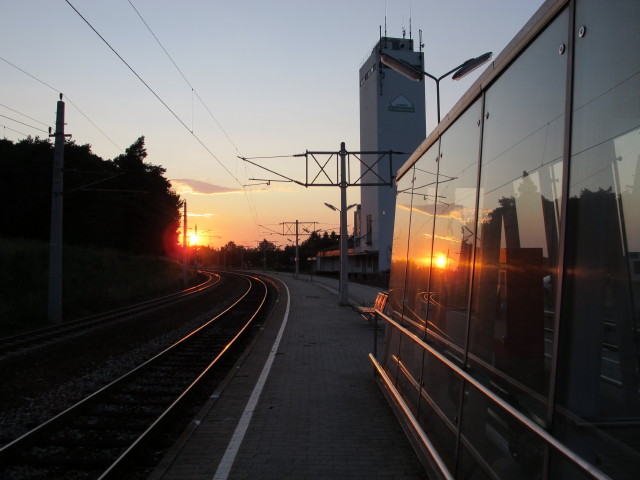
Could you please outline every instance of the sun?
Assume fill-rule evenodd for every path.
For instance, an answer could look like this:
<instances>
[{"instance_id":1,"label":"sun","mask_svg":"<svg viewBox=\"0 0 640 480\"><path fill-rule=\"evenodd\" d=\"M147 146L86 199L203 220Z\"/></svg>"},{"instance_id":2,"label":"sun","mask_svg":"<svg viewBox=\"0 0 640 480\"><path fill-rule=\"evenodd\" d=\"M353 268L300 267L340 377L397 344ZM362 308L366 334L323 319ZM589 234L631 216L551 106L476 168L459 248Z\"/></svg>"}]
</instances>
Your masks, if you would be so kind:
<instances>
[{"instance_id":1,"label":"sun","mask_svg":"<svg viewBox=\"0 0 640 480\"><path fill-rule=\"evenodd\" d=\"M190 233L192 234L189 234L189 244L193 246L196 245L198 245L200 241L200 236L194 233Z\"/></svg>"}]
</instances>

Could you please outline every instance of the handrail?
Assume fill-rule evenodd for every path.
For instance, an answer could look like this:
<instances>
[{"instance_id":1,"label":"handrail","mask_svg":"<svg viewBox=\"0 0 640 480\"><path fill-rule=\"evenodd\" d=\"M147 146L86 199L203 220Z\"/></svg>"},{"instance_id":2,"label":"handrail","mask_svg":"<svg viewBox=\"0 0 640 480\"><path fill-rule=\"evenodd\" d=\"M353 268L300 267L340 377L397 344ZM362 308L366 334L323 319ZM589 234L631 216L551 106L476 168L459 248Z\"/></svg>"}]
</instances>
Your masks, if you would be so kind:
<instances>
[{"instance_id":1,"label":"handrail","mask_svg":"<svg viewBox=\"0 0 640 480\"><path fill-rule=\"evenodd\" d=\"M428 450L438 469L445 479L450 480L456 480L453 476L438 453L435 447L431 442L418 422L418 420L414 417L405 401L402 398L399 391L394 386L383 367L379 364L373 355L369 354L370 359L391 393L409 421L410 421L415 432Z\"/></svg>"},{"instance_id":2,"label":"handrail","mask_svg":"<svg viewBox=\"0 0 640 480\"><path fill-rule=\"evenodd\" d=\"M610 477L581 457L562 443L539 425L516 409L457 365L448 359L443 355L414 334L383 313L378 314L390 324L437 359L451 370L461 377L514 418L520 423L573 463L584 472L599 480L611 480ZM379 364L372 358L376 367L380 370ZM406 413L406 404L403 408Z\"/></svg>"}]
</instances>

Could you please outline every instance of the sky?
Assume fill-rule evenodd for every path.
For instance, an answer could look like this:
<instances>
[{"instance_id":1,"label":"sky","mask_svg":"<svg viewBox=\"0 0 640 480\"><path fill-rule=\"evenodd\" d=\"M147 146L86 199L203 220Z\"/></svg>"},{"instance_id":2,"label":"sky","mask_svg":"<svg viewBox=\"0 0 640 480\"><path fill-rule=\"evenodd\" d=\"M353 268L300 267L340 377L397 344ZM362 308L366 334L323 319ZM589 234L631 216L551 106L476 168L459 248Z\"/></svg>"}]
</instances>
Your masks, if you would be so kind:
<instances>
[{"instance_id":1,"label":"sky","mask_svg":"<svg viewBox=\"0 0 640 480\"><path fill-rule=\"evenodd\" d=\"M164 167L173 187L188 204L188 233L197 228L203 243L216 248L230 241L252 248L265 238L281 246L294 238L282 235L284 222L314 222L317 230L339 231L339 214L323 204L341 205L339 187L304 187L292 182L264 181L282 179L273 172L304 183L304 158L291 156L309 151L338 151L343 141L348 151L359 151L359 69L384 31L391 37L411 36L417 45L421 29L426 71L438 77L465 60L491 50L496 57L540 7L544 0L246 0L0 0L0 135L16 142L27 135L47 137L47 125L54 127L56 103L61 92L66 104L66 131L77 144L90 144L95 154L111 160L144 134L149 163ZM460 81L443 80L440 86L443 117L482 72L482 68ZM426 81L427 134L436 124L435 83ZM347 204L360 202L357 187L347 190ZM275 157L252 160L271 172L238 158Z\"/></svg>"}]
</instances>

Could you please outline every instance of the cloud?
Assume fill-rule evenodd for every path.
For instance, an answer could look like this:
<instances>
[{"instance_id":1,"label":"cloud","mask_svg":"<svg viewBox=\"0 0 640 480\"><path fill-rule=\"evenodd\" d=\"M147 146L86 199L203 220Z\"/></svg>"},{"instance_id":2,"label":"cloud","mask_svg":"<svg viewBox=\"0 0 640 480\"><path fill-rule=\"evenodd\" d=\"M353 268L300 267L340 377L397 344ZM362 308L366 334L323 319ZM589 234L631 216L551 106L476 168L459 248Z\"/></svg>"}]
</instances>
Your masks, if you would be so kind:
<instances>
[{"instance_id":1,"label":"cloud","mask_svg":"<svg viewBox=\"0 0 640 480\"><path fill-rule=\"evenodd\" d=\"M229 193L241 193L244 191L239 188L229 188L194 179L170 179L172 186L178 194L188 193L200 195L231 194Z\"/></svg>"}]
</instances>

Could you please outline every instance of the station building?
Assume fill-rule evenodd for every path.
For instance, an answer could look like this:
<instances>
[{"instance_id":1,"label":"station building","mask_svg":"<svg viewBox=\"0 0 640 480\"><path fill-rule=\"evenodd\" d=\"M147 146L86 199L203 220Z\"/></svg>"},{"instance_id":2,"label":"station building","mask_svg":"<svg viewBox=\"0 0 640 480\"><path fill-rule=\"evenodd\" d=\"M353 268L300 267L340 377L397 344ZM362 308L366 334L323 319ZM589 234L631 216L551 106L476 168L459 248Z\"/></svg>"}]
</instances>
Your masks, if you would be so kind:
<instances>
[{"instance_id":1,"label":"station building","mask_svg":"<svg viewBox=\"0 0 640 480\"><path fill-rule=\"evenodd\" d=\"M372 358L384 391L433 478L478 479L636 479L640 470L640 21L640 0L548 0L398 171L389 298L382 318L386 324L384 351Z\"/></svg>"}]
</instances>

